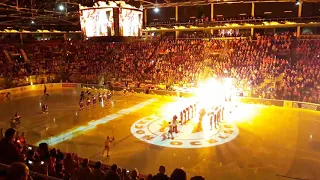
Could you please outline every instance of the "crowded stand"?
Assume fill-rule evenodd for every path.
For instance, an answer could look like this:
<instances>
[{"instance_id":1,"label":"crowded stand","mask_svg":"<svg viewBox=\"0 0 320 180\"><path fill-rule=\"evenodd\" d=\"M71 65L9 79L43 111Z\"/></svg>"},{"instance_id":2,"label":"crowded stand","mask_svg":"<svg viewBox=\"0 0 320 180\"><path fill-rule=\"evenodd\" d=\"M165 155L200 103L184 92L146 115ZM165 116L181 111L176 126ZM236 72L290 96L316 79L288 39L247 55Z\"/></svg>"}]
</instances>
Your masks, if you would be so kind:
<instances>
[{"instance_id":1,"label":"crowded stand","mask_svg":"<svg viewBox=\"0 0 320 180\"><path fill-rule=\"evenodd\" d=\"M30 84L30 76L37 76L35 83L60 82L71 82L97 84L99 76L103 76L105 82L130 81L138 84L146 82L150 84L164 84L168 90L174 90L173 86L188 87L196 86L200 81L207 78L231 78L236 88L244 92L246 96L271 99L280 99L316 103L320 103L320 88L319 84L320 76L320 40L314 39L296 39L293 34L288 33L268 35L260 35L250 38L231 38L227 39L215 38L207 39L206 35L200 34L185 35L183 39L176 39L172 37L165 37L151 41L116 43L77 41L58 42L54 43L46 42L20 45L10 44L1 44L0 61L0 77L7 79L2 88L8 88ZM83 159L72 153L65 153L55 149L50 149L46 143L42 143L38 147L28 146L24 135L20 134L11 128L5 131L1 129L0 154L0 163L10 165L7 171L2 171L2 177L13 177L17 179L29 176L29 171L63 179L119 179L123 180L132 179L148 179L158 180L169 179L164 166L160 166L158 175L141 176L136 168L130 171L116 165L108 166L104 165L99 161L94 163L87 159ZM173 180L187 179L184 169L175 169L169 178ZM190 179L198 180L205 178L198 176Z\"/></svg>"},{"instance_id":2,"label":"crowded stand","mask_svg":"<svg viewBox=\"0 0 320 180\"><path fill-rule=\"evenodd\" d=\"M166 175L165 166L159 166L159 173L153 176L150 174L147 176L140 175L137 169L129 170L119 167L115 164L111 166L102 165L101 161L93 162L86 158L82 159L73 153L64 153L59 150L54 148L50 149L46 143L42 143L37 147L27 145L26 139L23 134L19 135L17 131L12 128L8 128L4 133L1 128L2 138L0 141L0 163L6 165L10 165L7 170L3 169L0 170L1 179L15 180L24 179L43 179L47 179L47 176L54 177L60 179L77 179L118 180L134 180L143 179L166 180L170 178ZM181 169L175 169L171 175L171 179L186 179L186 172Z\"/></svg>"},{"instance_id":3,"label":"crowded stand","mask_svg":"<svg viewBox=\"0 0 320 180\"><path fill-rule=\"evenodd\" d=\"M193 34L193 38L174 39L173 37L164 37L160 40L129 43L104 43L80 41L69 41L62 43L42 43L19 45L6 44L2 46L5 51L1 52L0 63L7 66L1 66L0 75L8 79L7 83L4 88L19 86L30 84L29 76L37 76L37 81L32 83L59 82L76 82L96 84L99 76L103 76L105 82L127 80L139 84L147 81L157 84L165 84L169 89L175 84L184 85L195 84L200 80L208 77L233 78L239 89L246 91L248 95L256 97L264 97L281 99L296 100L291 94L299 94L300 100L304 99L310 102L319 102L318 85L319 72L316 70L319 65L318 55L319 41L310 39L296 39L293 34L286 33L279 35L257 35L252 38L205 39L197 38L197 34ZM202 37L203 33L197 33ZM313 98L309 98L312 93Z\"/></svg>"}]
</instances>

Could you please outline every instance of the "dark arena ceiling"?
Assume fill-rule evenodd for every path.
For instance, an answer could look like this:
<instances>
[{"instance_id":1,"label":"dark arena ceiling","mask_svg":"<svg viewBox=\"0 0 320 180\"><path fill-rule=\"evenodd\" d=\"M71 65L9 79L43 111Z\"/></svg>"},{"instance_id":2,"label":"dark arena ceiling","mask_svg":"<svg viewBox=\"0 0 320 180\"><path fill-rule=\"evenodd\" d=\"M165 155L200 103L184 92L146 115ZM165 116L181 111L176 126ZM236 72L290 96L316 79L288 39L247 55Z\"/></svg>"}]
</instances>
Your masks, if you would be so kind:
<instances>
[{"instance_id":1,"label":"dark arena ceiling","mask_svg":"<svg viewBox=\"0 0 320 180\"><path fill-rule=\"evenodd\" d=\"M0 30L11 28L16 29L35 30L40 29L53 30L76 31L80 30L79 17L79 3L86 6L92 6L95 1L93 0L0 0ZM252 1L244 0L240 1L228 0L126 0L126 2L137 7L142 6L148 9L156 7L163 8L163 7L188 6L196 6L207 5L211 3L218 4L225 4L242 3L242 4L254 2L278 2L282 0L276 1L268 0ZM283 0L282 1L295 3L299 0ZM320 0L306 0L309 2L319 2Z\"/></svg>"}]
</instances>

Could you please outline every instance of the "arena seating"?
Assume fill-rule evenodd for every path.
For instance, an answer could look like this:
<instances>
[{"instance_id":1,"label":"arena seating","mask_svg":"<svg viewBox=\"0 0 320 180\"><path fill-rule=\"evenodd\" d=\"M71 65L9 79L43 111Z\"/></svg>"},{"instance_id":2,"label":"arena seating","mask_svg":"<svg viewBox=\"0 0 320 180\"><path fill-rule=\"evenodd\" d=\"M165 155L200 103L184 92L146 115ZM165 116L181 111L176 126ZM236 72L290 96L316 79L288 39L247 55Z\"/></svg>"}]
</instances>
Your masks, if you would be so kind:
<instances>
[{"instance_id":1,"label":"arena seating","mask_svg":"<svg viewBox=\"0 0 320 180\"><path fill-rule=\"evenodd\" d=\"M200 34L193 34L191 39L175 39L171 37L164 37L160 40L156 40L144 42L124 43L106 43L75 41L70 41L63 43L43 43L19 45L8 44L2 45L4 51L0 52L0 63L4 65L0 67L0 75L9 79L6 88L30 84L28 76L46 77L45 81L40 77L36 83L68 81L68 82L97 83L98 76L104 76L105 81L117 81L126 80L142 83L146 81L158 84L165 84L168 88L174 84L194 84L197 80L210 76L233 78L238 87L252 96L275 99L297 100L311 102L319 102L319 96L317 80L319 80L319 72L315 69L319 66L318 53L320 40L314 39L296 39L291 33L285 33L278 35L257 35L253 38L213 39L207 40L196 37L204 37Z\"/></svg>"},{"instance_id":2,"label":"arena seating","mask_svg":"<svg viewBox=\"0 0 320 180\"><path fill-rule=\"evenodd\" d=\"M285 33L278 35L257 35L251 38L213 39L202 39L203 35L186 36L182 39L175 39L169 36L150 41L127 43L106 43L75 41L70 41L62 43L54 43L46 42L20 45L14 44L2 44L0 55L0 75L7 80L3 88L8 88L30 84L29 80L30 76L43 77L33 83L69 81L70 82L97 83L98 76L104 76L106 81L126 80L136 82L151 82L155 84L164 84L169 88L175 84L182 86L187 85L194 85L200 79L208 77L227 78L233 78L236 87L245 91L251 96L255 97L301 101L315 103L320 103L320 88L319 84L320 76L320 52L320 39L296 39L291 33ZM81 177L93 176L98 179L106 173L107 179L130 179L126 169L122 169L114 165L110 167L103 165L99 162L94 163L86 159L82 159L71 153L65 154L54 149L50 150L45 143L38 148L34 147L30 150L25 144L19 144L20 148L17 159L12 159L9 163L1 159L4 155L0 154L0 163L9 164L22 160L28 165L30 170L45 174L50 176L67 179L71 176L81 175ZM176 169L170 177L184 178L185 172L180 169ZM145 177L149 179L166 179L163 174L164 167L160 167L161 171L157 178ZM131 179L138 179L138 171L134 170L130 172ZM45 161L46 169L41 168L41 161ZM0 142L0 148L9 144ZM28 161L35 163L32 167Z\"/></svg>"},{"instance_id":3,"label":"arena seating","mask_svg":"<svg viewBox=\"0 0 320 180\"><path fill-rule=\"evenodd\" d=\"M56 178L61 179L77 179L118 180L124 180L128 179L132 180L139 179L168 179L168 177L165 173L165 166L160 166L158 174L154 176L150 175L146 176L140 175L137 169L133 169L130 173L127 169L123 169L114 164L115 165L109 166L103 165L100 161L96 162L93 162L86 158L85 159L79 158L75 153L64 153L54 148L50 150L46 143L42 143L37 147L27 145L26 139L10 128L5 131L5 134L1 129L0 152L0 178L10 176L12 170L16 172L15 176L21 178L29 174L33 175L33 179L50 179L55 180ZM19 167L29 169L28 173L19 171L15 167L11 167L18 162L23 162L25 167ZM182 175L186 176L186 174L182 169L178 169L178 176ZM173 171L173 176L176 174ZM7 166L11 164L11 166Z\"/></svg>"}]
</instances>

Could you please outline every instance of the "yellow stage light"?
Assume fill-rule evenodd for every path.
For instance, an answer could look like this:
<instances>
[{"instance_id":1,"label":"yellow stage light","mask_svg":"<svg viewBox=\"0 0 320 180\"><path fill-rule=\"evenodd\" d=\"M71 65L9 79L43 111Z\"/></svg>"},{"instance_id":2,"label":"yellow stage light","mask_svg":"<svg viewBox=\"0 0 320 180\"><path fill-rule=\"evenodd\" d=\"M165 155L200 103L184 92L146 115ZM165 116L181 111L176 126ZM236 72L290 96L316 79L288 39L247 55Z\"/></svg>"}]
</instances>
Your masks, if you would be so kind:
<instances>
[{"instance_id":1,"label":"yellow stage light","mask_svg":"<svg viewBox=\"0 0 320 180\"><path fill-rule=\"evenodd\" d=\"M196 98L198 103L199 101L199 109L204 108L206 109L216 105L220 105L224 102L225 98L224 89L222 83L219 82L213 79L209 79L209 80L203 83L201 83L199 87L196 91Z\"/></svg>"}]
</instances>

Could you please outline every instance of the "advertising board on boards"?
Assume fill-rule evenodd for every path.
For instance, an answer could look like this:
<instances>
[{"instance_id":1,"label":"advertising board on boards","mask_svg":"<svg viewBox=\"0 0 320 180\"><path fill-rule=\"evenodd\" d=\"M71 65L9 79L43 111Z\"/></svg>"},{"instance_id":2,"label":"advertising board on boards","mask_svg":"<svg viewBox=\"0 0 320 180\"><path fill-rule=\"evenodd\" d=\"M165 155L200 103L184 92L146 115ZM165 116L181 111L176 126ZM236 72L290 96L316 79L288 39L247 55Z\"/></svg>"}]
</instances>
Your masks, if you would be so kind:
<instances>
[{"instance_id":1,"label":"advertising board on boards","mask_svg":"<svg viewBox=\"0 0 320 180\"><path fill-rule=\"evenodd\" d=\"M311 103L297 102L292 102L292 106L293 108L308 109L306 110L320 111L320 105L315 104Z\"/></svg>"}]
</instances>

